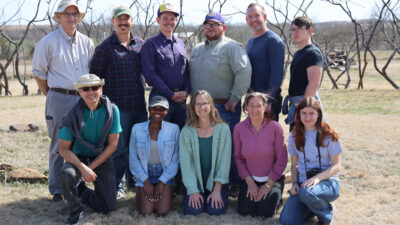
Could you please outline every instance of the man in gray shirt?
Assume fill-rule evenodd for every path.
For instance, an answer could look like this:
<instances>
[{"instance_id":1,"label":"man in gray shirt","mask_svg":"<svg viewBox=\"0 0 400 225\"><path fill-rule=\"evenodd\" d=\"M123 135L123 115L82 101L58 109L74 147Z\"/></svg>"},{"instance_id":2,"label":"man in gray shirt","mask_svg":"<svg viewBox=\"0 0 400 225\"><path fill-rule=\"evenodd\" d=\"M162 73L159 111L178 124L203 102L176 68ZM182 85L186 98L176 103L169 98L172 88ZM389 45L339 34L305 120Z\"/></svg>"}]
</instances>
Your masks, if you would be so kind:
<instances>
[{"instance_id":1,"label":"man in gray shirt","mask_svg":"<svg viewBox=\"0 0 400 225\"><path fill-rule=\"evenodd\" d=\"M202 89L208 91L214 99L214 103L219 112L222 119L229 123L230 129L232 134L235 125L240 121L241 111L241 99L248 89L250 85L251 77L251 64L244 48L237 42L225 36L226 25L224 23L224 19L220 13L215 12L211 12L206 15L203 25L206 40L196 45L191 55L189 62L191 88L192 93ZM231 165L231 172L230 183L235 186L239 184L240 179L238 175L234 161Z\"/></svg>"},{"instance_id":2,"label":"man in gray shirt","mask_svg":"<svg viewBox=\"0 0 400 225\"><path fill-rule=\"evenodd\" d=\"M63 163L63 159L58 152L59 144L58 135L63 117L70 111L80 98L78 91L75 90L73 83L78 81L82 75L89 73L89 64L94 51L94 45L91 39L77 31L77 25L83 18L85 13L81 12L75 2L70 0L62 0L59 4L57 9L52 19L62 26L48 34L38 42L35 48L32 65L32 72L40 90L46 95L46 102L45 113L48 132L51 139L49 154L49 190L53 197L53 201L57 201L62 200L61 189L58 183L58 177L62 169Z\"/></svg>"}]
</instances>

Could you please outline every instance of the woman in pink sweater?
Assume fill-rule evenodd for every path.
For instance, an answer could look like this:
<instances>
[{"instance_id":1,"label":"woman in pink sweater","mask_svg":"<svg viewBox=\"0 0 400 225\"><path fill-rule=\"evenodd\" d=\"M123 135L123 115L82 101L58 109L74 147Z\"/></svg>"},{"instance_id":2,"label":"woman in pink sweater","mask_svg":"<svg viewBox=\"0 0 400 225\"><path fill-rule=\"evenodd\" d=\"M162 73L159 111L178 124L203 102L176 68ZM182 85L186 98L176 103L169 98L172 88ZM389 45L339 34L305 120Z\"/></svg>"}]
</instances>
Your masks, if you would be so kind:
<instances>
[{"instance_id":1,"label":"woman in pink sweater","mask_svg":"<svg viewBox=\"0 0 400 225\"><path fill-rule=\"evenodd\" d=\"M242 215L247 215L267 217L272 217L277 209L282 205L282 192L284 188L284 175L282 175L286 167L288 158L283 130L279 123L273 120L273 116L270 110L265 110L270 107L267 102L269 97L264 93L254 92L246 95L243 107L243 111L248 115L247 119L239 123L235 127L233 136L234 146L234 157L238 170L239 175L242 179L240 186L238 201L238 212Z\"/></svg>"}]
</instances>

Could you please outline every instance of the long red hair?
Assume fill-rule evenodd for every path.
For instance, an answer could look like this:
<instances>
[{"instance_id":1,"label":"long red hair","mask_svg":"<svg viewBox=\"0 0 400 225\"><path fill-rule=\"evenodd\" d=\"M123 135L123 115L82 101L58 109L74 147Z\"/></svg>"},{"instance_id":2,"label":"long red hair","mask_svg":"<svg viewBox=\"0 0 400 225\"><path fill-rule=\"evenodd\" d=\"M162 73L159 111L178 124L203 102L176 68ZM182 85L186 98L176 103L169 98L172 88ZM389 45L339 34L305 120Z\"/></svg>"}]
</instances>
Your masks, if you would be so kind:
<instances>
[{"instance_id":1,"label":"long red hair","mask_svg":"<svg viewBox=\"0 0 400 225\"><path fill-rule=\"evenodd\" d=\"M325 137L330 136L333 141L338 141L339 137L336 131L332 128L327 123L322 120L322 112L321 107L317 99L313 97L304 97L297 107L295 115L295 121L296 125L293 130L295 137L295 143L296 147L299 151L303 151L305 143L305 135L304 137L305 129L304 124L301 122L300 113L301 110L307 107L310 107L317 111L318 117L316 123L316 128L320 136L319 140L320 146L324 146L324 141Z\"/></svg>"}]
</instances>

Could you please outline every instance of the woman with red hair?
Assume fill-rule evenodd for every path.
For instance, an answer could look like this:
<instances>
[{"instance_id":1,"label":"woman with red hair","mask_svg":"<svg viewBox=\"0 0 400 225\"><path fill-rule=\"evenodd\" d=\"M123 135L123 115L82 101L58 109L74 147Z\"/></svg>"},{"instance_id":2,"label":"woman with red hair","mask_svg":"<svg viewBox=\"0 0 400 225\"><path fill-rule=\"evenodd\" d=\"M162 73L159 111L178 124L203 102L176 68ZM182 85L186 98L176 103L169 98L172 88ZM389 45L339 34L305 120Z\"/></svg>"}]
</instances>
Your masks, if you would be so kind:
<instances>
[{"instance_id":1,"label":"woman with red hair","mask_svg":"<svg viewBox=\"0 0 400 225\"><path fill-rule=\"evenodd\" d=\"M291 164L292 186L290 190L290 196L285 205L280 216L280 224L301 224L306 220L315 215L318 217L318 224L331 224L333 217L333 206L331 202L337 199L340 194L340 186L338 173L341 168L341 160L340 155L342 151L338 135L333 128L323 121L321 107L317 100L313 97L305 97L299 104L296 110L295 119L296 124L289 138L288 151L291 157Z\"/></svg>"}]
</instances>

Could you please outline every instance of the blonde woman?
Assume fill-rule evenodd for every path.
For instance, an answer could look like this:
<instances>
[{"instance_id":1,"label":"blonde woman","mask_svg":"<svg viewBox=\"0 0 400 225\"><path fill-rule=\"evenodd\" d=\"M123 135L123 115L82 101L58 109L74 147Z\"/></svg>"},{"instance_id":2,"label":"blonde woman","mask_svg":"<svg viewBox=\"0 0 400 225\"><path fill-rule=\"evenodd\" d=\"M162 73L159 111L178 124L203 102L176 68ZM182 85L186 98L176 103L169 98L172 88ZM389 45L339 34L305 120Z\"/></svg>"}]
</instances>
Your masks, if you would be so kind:
<instances>
[{"instance_id":1,"label":"blonde woman","mask_svg":"<svg viewBox=\"0 0 400 225\"><path fill-rule=\"evenodd\" d=\"M229 127L220 117L218 111L214 105L213 100L208 92L203 90L198 90L193 94L188 111L188 116L185 127L181 131L179 147L179 156L181 160L180 166L181 166L182 177L185 188L184 199L184 214L197 215L204 211L211 215L219 215L225 213L228 202L228 191L229 173L231 158L231 135Z\"/></svg>"}]
</instances>

